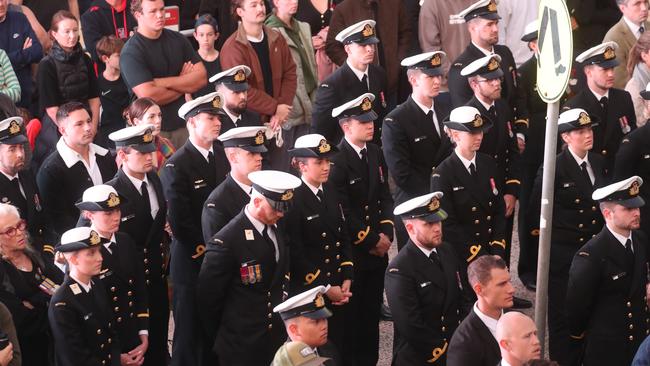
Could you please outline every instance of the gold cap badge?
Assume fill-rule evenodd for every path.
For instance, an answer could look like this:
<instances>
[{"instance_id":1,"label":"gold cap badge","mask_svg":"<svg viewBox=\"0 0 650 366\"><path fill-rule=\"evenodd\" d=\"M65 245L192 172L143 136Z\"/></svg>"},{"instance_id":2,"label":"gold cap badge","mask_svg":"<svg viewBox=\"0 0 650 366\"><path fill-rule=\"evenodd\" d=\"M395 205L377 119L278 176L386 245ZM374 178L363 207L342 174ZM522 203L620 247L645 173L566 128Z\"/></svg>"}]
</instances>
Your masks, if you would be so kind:
<instances>
[{"instance_id":1,"label":"gold cap badge","mask_svg":"<svg viewBox=\"0 0 650 366\"><path fill-rule=\"evenodd\" d=\"M323 154L329 152L331 149L331 147L329 143L324 139L322 139L319 144L318 149L319 153Z\"/></svg>"},{"instance_id":2,"label":"gold cap badge","mask_svg":"<svg viewBox=\"0 0 650 366\"><path fill-rule=\"evenodd\" d=\"M281 196L281 201L287 201L292 199L294 194L292 189L291 189L287 191Z\"/></svg>"},{"instance_id":3,"label":"gold cap badge","mask_svg":"<svg viewBox=\"0 0 650 366\"><path fill-rule=\"evenodd\" d=\"M236 82L242 82L246 80L246 76L243 70L238 70L234 76L233 75L233 80Z\"/></svg>"},{"instance_id":4,"label":"gold cap badge","mask_svg":"<svg viewBox=\"0 0 650 366\"><path fill-rule=\"evenodd\" d=\"M586 113L585 112L581 112L579 116L578 121L579 125L583 125L587 124L591 122L590 116Z\"/></svg>"},{"instance_id":5,"label":"gold cap badge","mask_svg":"<svg viewBox=\"0 0 650 366\"><path fill-rule=\"evenodd\" d=\"M480 114L476 114L474 120L472 121L473 125L473 127L477 128L482 126L483 124L483 120L481 115Z\"/></svg>"},{"instance_id":6,"label":"gold cap badge","mask_svg":"<svg viewBox=\"0 0 650 366\"><path fill-rule=\"evenodd\" d=\"M143 136L143 142L145 143L149 143L153 141L153 137L152 132L151 130L146 130L146 131Z\"/></svg>"},{"instance_id":7,"label":"gold cap badge","mask_svg":"<svg viewBox=\"0 0 650 366\"><path fill-rule=\"evenodd\" d=\"M96 231L92 230L91 229L90 234L89 241L91 245L95 245L99 244L101 240L99 235Z\"/></svg>"},{"instance_id":8,"label":"gold cap badge","mask_svg":"<svg viewBox=\"0 0 650 366\"><path fill-rule=\"evenodd\" d=\"M325 306L325 302L323 297L320 293L315 297L314 302L314 303L317 308L321 308Z\"/></svg>"},{"instance_id":9,"label":"gold cap badge","mask_svg":"<svg viewBox=\"0 0 650 366\"><path fill-rule=\"evenodd\" d=\"M365 98L364 98L361 105L361 109L365 112L372 109L372 104L369 98L367 97Z\"/></svg>"},{"instance_id":10,"label":"gold cap badge","mask_svg":"<svg viewBox=\"0 0 650 366\"><path fill-rule=\"evenodd\" d=\"M107 201L107 205L110 209L111 208L118 206L120 203L120 199L115 193L111 192Z\"/></svg>"},{"instance_id":11,"label":"gold cap badge","mask_svg":"<svg viewBox=\"0 0 650 366\"><path fill-rule=\"evenodd\" d=\"M363 29L362 31L362 35L365 37L369 37L374 35L374 29L370 24L366 24Z\"/></svg>"},{"instance_id":12,"label":"gold cap badge","mask_svg":"<svg viewBox=\"0 0 650 366\"><path fill-rule=\"evenodd\" d=\"M14 120L10 122L9 129L9 134L13 135L16 134L20 133L20 127L19 123L15 120Z\"/></svg>"},{"instance_id":13,"label":"gold cap badge","mask_svg":"<svg viewBox=\"0 0 650 366\"><path fill-rule=\"evenodd\" d=\"M487 67L489 71L493 71L497 69L499 67L499 63L495 58L491 58L489 63L488 63Z\"/></svg>"},{"instance_id":14,"label":"gold cap badge","mask_svg":"<svg viewBox=\"0 0 650 366\"><path fill-rule=\"evenodd\" d=\"M440 205L439 199L436 197L432 197L432 198L428 206L428 210L431 212L433 212L438 209L439 209Z\"/></svg>"},{"instance_id":15,"label":"gold cap badge","mask_svg":"<svg viewBox=\"0 0 650 366\"><path fill-rule=\"evenodd\" d=\"M441 59L440 54L435 54L431 60L431 65L435 67L437 67L441 65Z\"/></svg>"},{"instance_id":16,"label":"gold cap badge","mask_svg":"<svg viewBox=\"0 0 650 366\"><path fill-rule=\"evenodd\" d=\"M615 54L614 50L610 47L607 47L604 52L603 55L606 60L614 59L615 58Z\"/></svg>"},{"instance_id":17,"label":"gold cap badge","mask_svg":"<svg viewBox=\"0 0 650 366\"><path fill-rule=\"evenodd\" d=\"M630 196L637 196L639 193L639 189L640 185L639 185L638 181L634 181L631 185L629 191Z\"/></svg>"},{"instance_id":18,"label":"gold cap badge","mask_svg":"<svg viewBox=\"0 0 650 366\"><path fill-rule=\"evenodd\" d=\"M213 98L212 102L212 106L215 108L222 108L222 101L220 96L218 95L217 95Z\"/></svg>"},{"instance_id":19,"label":"gold cap badge","mask_svg":"<svg viewBox=\"0 0 650 366\"><path fill-rule=\"evenodd\" d=\"M260 145L264 144L265 140L265 135L263 130L259 130L256 134L254 142L256 145Z\"/></svg>"},{"instance_id":20,"label":"gold cap badge","mask_svg":"<svg viewBox=\"0 0 650 366\"><path fill-rule=\"evenodd\" d=\"M497 7L496 3L492 0L487 6L487 10L490 12L495 12L497 11Z\"/></svg>"}]
</instances>

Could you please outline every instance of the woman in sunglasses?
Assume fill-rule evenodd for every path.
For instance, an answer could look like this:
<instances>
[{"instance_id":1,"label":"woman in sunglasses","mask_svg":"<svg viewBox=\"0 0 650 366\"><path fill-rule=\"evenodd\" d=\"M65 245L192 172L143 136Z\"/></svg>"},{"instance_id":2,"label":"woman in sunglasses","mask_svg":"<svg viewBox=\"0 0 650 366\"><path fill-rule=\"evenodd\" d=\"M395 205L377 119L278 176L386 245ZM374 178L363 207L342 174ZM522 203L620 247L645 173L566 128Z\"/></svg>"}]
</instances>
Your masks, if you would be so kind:
<instances>
[{"instance_id":1,"label":"woman in sunglasses","mask_svg":"<svg viewBox=\"0 0 650 366\"><path fill-rule=\"evenodd\" d=\"M26 228L26 222L20 218L19 213L16 207L5 203L0 203L0 253L2 257L0 261L0 299L10 310L14 320L22 353L23 365L52 365L53 351L47 316L48 306L51 297L63 280L63 273L52 263L45 261L40 254L29 245L29 237Z\"/></svg>"}]
</instances>

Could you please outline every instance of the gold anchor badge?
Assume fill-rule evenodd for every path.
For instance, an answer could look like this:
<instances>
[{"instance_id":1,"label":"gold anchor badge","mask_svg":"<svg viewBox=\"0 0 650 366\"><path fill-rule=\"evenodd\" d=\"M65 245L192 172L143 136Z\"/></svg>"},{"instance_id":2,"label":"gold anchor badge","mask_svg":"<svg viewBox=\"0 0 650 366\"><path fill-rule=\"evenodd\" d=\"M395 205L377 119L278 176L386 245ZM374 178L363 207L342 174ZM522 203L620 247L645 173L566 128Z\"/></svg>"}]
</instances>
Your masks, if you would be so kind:
<instances>
[{"instance_id":1,"label":"gold anchor badge","mask_svg":"<svg viewBox=\"0 0 650 366\"><path fill-rule=\"evenodd\" d=\"M323 140L321 140L319 145L318 148L319 153L323 154L329 152L331 149L331 147L324 138Z\"/></svg>"},{"instance_id":2,"label":"gold anchor badge","mask_svg":"<svg viewBox=\"0 0 650 366\"><path fill-rule=\"evenodd\" d=\"M292 199L293 195L293 190L287 190L281 197L281 201L287 201L291 199Z\"/></svg>"},{"instance_id":3,"label":"gold anchor badge","mask_svg":"<svg viewBox=\"0 0 650 366\"><path fill-rule=\"evenodd\" d=\"M265 140L264 130L259 130L256 134L254 142L256 145L260 145L264 144Z\"/></svg>"},{"instance_id":4,"label":"gold anchor badge","mask_svg":"<svg viewBox=\"0 0 650 366\"><path fill-rule=\"evenodd\" d=\"M242 82L246 80L246 76L244 72L242 70L238 70L240 71L237 71L233 78L234 81L237 82Z\"/></svg>"},{"instance_id":5,"label":"gold anchor badge","mask_svg":"<svg viewBox=\"0 0 650 366\"><path fill-rule=\"evenodd\" d=\"M489 63L488 66L487 65L489 71L491 71L495 70L499 67L499 63L498 62L495 58L491 58Z\"/></svg>"},{"instance_id":6,"label":"gold anchor badge","mask_svg":"<svg viewBox=\"0 0 650 366\"><path fill-rule=\"evenodd\" d=\"M366 24L363 29L362 31L362 35L365 37L369 37L374 35L374 29L370 24Z\"/></svg>"},{"instance_id":7,"label":"gold anchor badge","mask_svg":"<svg viewBox=\"0 0 650 366\"><path fill-rule=\"evenodd\" d=\"M603 54L605 59L608 60L615 58L615 54L614 50L610 47L607 47Z\"/></svg>"},{"instance_id":8,"label":"gold anchor badge","mask_svg":"<svg viewBox=\"0 0 650 366\"><path fill-rule=\"evenodd\" d=\"M372 104L369 98L367 97L363 99L361 106L361 108L364 112L369 110L372 108Z\"/></svg>"},{"instance_id":9,"label":"gold anchor badge","mask_svg":"<svg viewBox=\"0 0 650 366\"><path fill-rule=\"evenodd\" d=\"M637 196L639 193L639 185L638 181L634 181L631 186L629 190L630 197L631 196Z\"/></svg>"},{"instance_id":10,"label":"gold anchor badge","mask_svg":"<svg viewBox=\"0 0 650 366\"><path fill-rule=\"evenodd\" d=\"M490 12L496 12L497 10L497 6L496 4L493 0L488 4L487 9Z\"/></svg>"},{"instance_id":11,"label":"gold anchor badge","mask_svg":"<svg viewBox=\"0 0 650 366\"><path fill-rule=\"evenodd\" d=\"M325 302L323 297L322 294L319 293L314 300L314 303L317 308L321 308L325 306Z\"/></svg>"},{"instance_id":12,"label":"gold anchor badge","mask_svg":"<svg viewBox=\"0 0 650 366\"><path fill-rule=\"evenodd\" d=\"M440 207L440 203L437 197L432 197L432 198L429 205L428 204L428 209L431 213L432 212L436 210Z\"/></svg>"},{"instance_id":13,"label":"gold anchor badge","mask_svg":"<svg viewBox=\"0 0 650 366\"><path fill-rule=\"evenodd\" d=\"M15 120L14 120L10 122L9 130L9 134L14 135L14 134L18 134L20 131L20 127L19 123Z\"/></svg>"},{"instance_id":14,"label":"gold anchor badge","mask_svg":"<svg viewBox=\"0 0 650 366\"><path fill-rule=\"evenodd\" d=\"M215 108L222 108L222 101L220 96L218 95L217 95L213 98L212 102L212 106Z\"/></svg>"},{"instance_id":15,"label":"gold anchor badge","mask_svg":"<svg viewBox=\"0 0 650 366\"><path fill-rule=\"evenodd\" d=\"M101 240L99 235L96 231L92 230L91 229L90 234L89 241L91 245L95 245L99 244Z\"/></svg>"},{"instance_id":16,"label":"gold anchor badge","mask_svg":"<svg viewBox=\"0 0 650 366\"><path fill-rule=\"evenodd\" d=\"M435 67L437 67L441 65L441 59L440 54L435 54L431 60L431 65Z\"/></svg>"},{"instance_id":17,"label":"gold anchor badge","mask_svg":"<svg viewBox=\"0 0 650 366\"><path fill-rule=\"evenodd\" d=\"M143 142L145 143L149 143L153 141L153 137L152 132L149 128L144 134L143 137Z\"/></svg>"},{"instance_id":18,"label":"gold anchor badge","mask_svg":"<svg viewBox=\"0 0 650 366\"><path fill-rule=\"evenodd\" d=\"M591 120L588 114L584 112L581 112L578 120L579 125L583 125L587 124L591 122Z\"/></svg>"},{"instance_id":19,"label":"gold anchor badge","mask_svg":"<svg viewBox=\"0 0 650 366\"><path fill-rule=\"evenodd\" d=\"M477 128L482 126L483 124L483 120L480 114L476 114L474 119L473 122L473 127Z\"/></svg>"},{"instance_id":20,"label":"gold anchor badge","mask_svg":"<svg viewBox=\"0 0 650 366\"><path fill-rule=\"evenodd\" d=\"M115 207L120 204L120 199L115 193L111 192L107 201L107 204L109 208L111 208Z\"/></svg>"}]
</instances>

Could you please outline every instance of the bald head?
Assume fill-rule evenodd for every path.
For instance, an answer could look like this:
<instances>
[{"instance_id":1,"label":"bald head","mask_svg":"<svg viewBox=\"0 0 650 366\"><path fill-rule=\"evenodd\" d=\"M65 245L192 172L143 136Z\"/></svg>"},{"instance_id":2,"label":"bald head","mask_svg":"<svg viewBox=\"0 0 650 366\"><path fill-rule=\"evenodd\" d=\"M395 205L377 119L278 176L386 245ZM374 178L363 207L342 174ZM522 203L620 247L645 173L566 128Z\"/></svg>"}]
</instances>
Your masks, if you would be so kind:
<instances>
[{"instance_id":1,"label":"bald head","mask_svg":"<svg viewBox=\"0 0 650 366\"><path fill-rule=\"evenodd\" d=\"M532 319L522 313L516 312L509 312L502 315L497 323L496 337L500 347L502 358L509 362L513 366L518 366L532 359L536 359L540 358L540 344L537 335L537 329Z\"/></svg>"}]
</instances>

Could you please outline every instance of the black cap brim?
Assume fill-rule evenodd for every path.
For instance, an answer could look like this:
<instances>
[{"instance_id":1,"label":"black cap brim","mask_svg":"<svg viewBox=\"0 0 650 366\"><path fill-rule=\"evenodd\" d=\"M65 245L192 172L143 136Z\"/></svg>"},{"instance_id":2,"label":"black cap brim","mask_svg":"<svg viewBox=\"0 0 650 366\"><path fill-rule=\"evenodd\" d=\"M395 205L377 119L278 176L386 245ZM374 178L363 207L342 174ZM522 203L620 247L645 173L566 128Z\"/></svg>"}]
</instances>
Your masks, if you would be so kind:
<instances>
[{"instance_id":1,"label":"black cap brim","mask_svg":"<svg viewBox=\"0 0 650 366\"><path fill-rule=\"evenodd\" d=\"M495 70L484 74L478 74L482 77L486 79L491 80L497 79L503 77L504 74L500 67Z\"/></svg>"},{"instance_id":2,"label":"black cap brim","mask_svg":"<svg viewBox=\"0 0 650 366\"><path fill-rule=\"evenodd\" d=\"M372 36L359 41L354 41L350 43L355 43L360 45L364 45L377 44L380 42L378 38L374 36Z\"/></svg>"},{"instance_id":3,"label":"black cap brim","mask_svg":"<svg viewBox=\"0 0 650 366\"><path fill-rule=\"evenodd\" d=\"M599 66L604 69L608 69L613 68L619 65L620 64L618 60L614 58L614 59L609 60L599 63L594 64L598 66Z\"/></svg>"},{"instance_id":4,"label":"black cap brim","mask_svg":"<svg viewBox=\"0 0 650 366\"><path fill-rule=\"evenodd\" d=\"M0 140L0 144L10 145L14 145L21 144L28 142L28 140L26 136L21 133L12 137L2 140Z\"/></svg>"},{"instance_id":5,"label":"black cap brim","mask_svg":"<svg viewBox=\"0 0 650 366\"><path fill-rule=\"evenodd\" d=\"M640 92L640 96L645 100L650 100L650 91L647 91L645 90Z\"/></svg>"},{"instance_id":6,"label":"black cap brim","mask_svg":"<svg viewBox=\"0 0 650 366\"><path fill-rule=\"evenodd\" d=\"M362 123L366 123L375 121L378 117L377 113L373 110L370 110L370 111L360 115L351 117L350 118L354 119Z\"/></svg>"},{"instance_id":7,"label":"black cap brim","mask_svg":"<svg viewBox=\"0 0 650 366\"><path fill-rule=\"evenodd\" d=\"M444 71L442 67L437 67L435 68L427 68L419 69L421 72L429 76L440 76L444 75Z\"/></svg>"},{"instance_id":8,"label":"black cap brim","mask_svg":"<svg viewBox=\"0 0 650 366\"><path fill-rule=\"evenodd\" d=\"M597 122L593 122L591 123L579 126L574 126L570 124L566 123L560 124L558 127L558 133L562 133L569 132L587 127L596 127L600 124Z\"/></svg>"},{"instance_id":9,"label":"black cap brim","mask_svg":"<svg viewBox=\"0 0 650 366\"><path fill-rule=\"evenodd\" d=\"M130 147L136 150L141 153L151 153L157 150L155 144L151 143L149 143L145 144L131 145Z\"/></svg>"},{"instance_id":10,"label":"black cap brim","mask_svg":"<svg viewBox=\"0 0 650 366\"><path fill-rule=\"evenodd\" d=\"M536 31L527 34L521 37L521 41L525 42L529 42L538 39L538 32Z\"/></svg>"},{"instance_id":11,"label":"black cap brim","mask_svg":"<svg viewBox=\"0 0 650 366\"><path fill-rule=\"evenodd\" d=\"M335 146L331 146L329 151L325 153L319 153L309 148L298 148L290 149L287 151L291 157L296 157L311 158L309 157L324 159L322 158L327 158L327 159L331 158L338 153L339 149Z\"/></svg>"},{"instance_id":12,"label":"black cap brim","mask_svg":"<svg viewBox=\"0 0 650 366\"><path fill-rule=\"evenodd\" d=\"M69 252L73 252L85 249L89 249L93 247L87 245L86 243L80 242L73 242L71 243L61 244L55 247L55 251L63 253Z\"/></svg>"},{"instance_id":13,"label":"black cap brim","mask_svg":"<svg viewBox=\"0 0 650 366\"><path fill-rule=\"evenodd\" d=\"M485 121L481 127L475 128L468 128L465 124L457 122L449 121L444 122L444 126L450 129L464 132L468 132L473 133L481 131L485 133L492 127L492 122L488 119L483 119Z\"/></svg>"},{"instance_id":14,"label":"black cap brim","mask_svg":"<svg viewBox=\"0 0 650 366\"><path fill-rule=\"evenodd\" d=\"M250 145L251 146L238 146L238 148L240 148L246 151L254 153L263 153L268 152L268 150L265 145L258 145L254 146Z\"/></svg>"},{"instance_id":15,"label":"black cap brim","mask_svg":"<svg viewBox=\"0 0 650 366\"><path fill-rule=\"evenodd\" d=\"M223 83L228 89L234 92L241 92L246 91L249 89L249 85L246 81L246 83Z\"/></svg>"},{"instance_id":16,"label":"black cap brim","mask_svg":"<svg viewBox=\"0 0 650 366\"><path fill-rule=\"evenodd\" d=\"M641 196L636 196L636 197L625 200L614 202L616 203L627 208L639 208L645 205L645 202Z\"/></svg>"},{"instance_id":17,"label":"black cap brim","mask_svg":"<svg viewBox=\"0 0 650 366\"><path fill-rule=\"evenodd\" d=\"M326 307L322 307L322 308L312 312L301 314L300 315L314 320L325 319L330 317L334 314Z\"/></svg>"},{"instance_id":18,"label":"black cap brim","mask_svg":"<svg viewBox=\"0 0 650 366\"><path fill-rule=\"evenodd\" d=\"M489 13L485 13L478 15L478 18L480 18L488 20L499 20L502 18L495 12L487 12Z\"/></svg>"}]
</instances>

